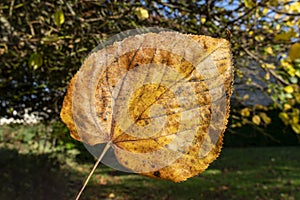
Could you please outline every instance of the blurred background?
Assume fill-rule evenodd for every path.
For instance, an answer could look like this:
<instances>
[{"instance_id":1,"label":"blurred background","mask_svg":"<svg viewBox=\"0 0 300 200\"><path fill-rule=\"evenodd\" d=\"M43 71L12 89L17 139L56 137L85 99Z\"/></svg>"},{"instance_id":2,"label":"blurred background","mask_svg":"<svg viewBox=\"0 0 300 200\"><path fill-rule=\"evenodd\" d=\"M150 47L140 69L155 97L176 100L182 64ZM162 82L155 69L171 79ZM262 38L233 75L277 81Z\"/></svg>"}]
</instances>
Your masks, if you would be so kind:
<instances>
[{"instance_id":1,"label":"blurred background","mask_svg":"<svg viewBox=\"0 0 300 200\"><path fill-rule=\"evenodd\" d=\"M0 5L0 167L0 199L73 199L94 162L94 158L90 155L81 143L72 139L67 129L60 119L59 114L69 81L79 68L89 52L103 40L120 32L135 28L150 27L168 28L179 32L231 39L235 78L229 122L224 138L224 148L219 158L202 174L183 183L176 184L118 172L101 165L97 170L81 199L278 199L300 199L300 86L300 3L295 0L201 0L197 1L165 0L161 1L67 0L1 0Z\"/></svg>"}]
</instances>

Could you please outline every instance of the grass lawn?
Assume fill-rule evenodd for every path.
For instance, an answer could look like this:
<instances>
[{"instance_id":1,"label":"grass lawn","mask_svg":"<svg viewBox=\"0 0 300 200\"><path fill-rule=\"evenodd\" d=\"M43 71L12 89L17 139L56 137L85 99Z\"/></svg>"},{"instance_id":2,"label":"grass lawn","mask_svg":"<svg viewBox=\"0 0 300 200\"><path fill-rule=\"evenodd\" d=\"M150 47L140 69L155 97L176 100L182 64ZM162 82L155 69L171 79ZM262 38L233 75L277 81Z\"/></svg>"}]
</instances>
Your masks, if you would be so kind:
<instances>
[{"instance_id":1,"label":"grass lawn","mask_svg":"<svg viewBox=\"0 0 300 200\"><path fill-rule=\"evenodd\" d=\"M182 183L174 183L167 181L152 179L132 174L122 173L101 165L97 169L81 198L83 200L118 199L163 199L167 200L186 199L201 199L216 200L221 199L256 200L296 200L300 199L300 147L273 147L264 148L224 148L219 158L203 173ZM20 154L15 150L0 149L1 162L0 163L0 199L7 200L54 199L73 199L92 166L92 162L83 163L70 162L67 164L63 165L49 155L42 155Z\"/></svg>"}]
</instances>

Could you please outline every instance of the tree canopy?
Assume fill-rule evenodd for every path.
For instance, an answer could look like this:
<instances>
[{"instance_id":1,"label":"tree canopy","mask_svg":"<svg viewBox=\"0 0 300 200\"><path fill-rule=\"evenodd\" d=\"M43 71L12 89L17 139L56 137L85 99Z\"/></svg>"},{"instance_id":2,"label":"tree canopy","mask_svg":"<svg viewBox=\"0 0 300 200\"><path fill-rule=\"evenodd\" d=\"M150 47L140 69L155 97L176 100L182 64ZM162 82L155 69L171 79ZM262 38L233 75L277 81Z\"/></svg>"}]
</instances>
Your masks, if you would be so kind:
<instances>
[{"instance_id":1,"label":"tree canopy","mask_svg":"<svg viewBox=\"0 0 300 200\"><path fill-rule=\"evenodd\" d=\"M104 39L122 31L139 27L157 27L168 28L179 32L225 38L230 37L232 47L236 81L234 86L235 90L232 99L231 127L238 127L244 124L250 124L256 126L266 126L272 122L272 118L267 114L270 109L279 109L278 117L296 133L300 135L300 89L299 85L300 73L300 41L299 37L300 17L300 3L295 0L245 0L241 1L233 0L224 1L216 0L183 1L179 0L153 1L73 0L46 1L4 0L0 4L0 94L0 116L15 116L17 112L20 117L26 108L31 108L31 112L36 112L46 120L58 118L64 94L69 81L78 69L88 53Z\"/></svg>"}]
</instances>

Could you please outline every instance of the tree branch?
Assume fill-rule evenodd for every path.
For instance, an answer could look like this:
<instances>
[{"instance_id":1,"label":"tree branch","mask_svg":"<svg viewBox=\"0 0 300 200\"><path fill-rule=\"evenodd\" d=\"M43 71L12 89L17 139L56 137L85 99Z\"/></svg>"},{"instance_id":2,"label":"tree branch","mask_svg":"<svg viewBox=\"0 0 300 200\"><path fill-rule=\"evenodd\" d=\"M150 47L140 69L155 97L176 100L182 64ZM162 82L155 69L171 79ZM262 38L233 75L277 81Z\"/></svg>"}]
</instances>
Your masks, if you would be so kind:
<instances>
[{"instance_id":1,"label":"tree branch","mask_svg":"<svg viewBox=\"0 0 300 200\"><path fill-rule=\"evenodd\" d=\"M277 79L277 80L286 85L289 85L289 83L283 79L282 78L281 76L277 75L275 71L271 69L261 68L263 69L267 72L268 72ZM242 48L248 55L259 63L262 64L264 64L264 61L257 56L255 55L245 47L242 44L241 46Z\"/></svg>"}]
</instances>

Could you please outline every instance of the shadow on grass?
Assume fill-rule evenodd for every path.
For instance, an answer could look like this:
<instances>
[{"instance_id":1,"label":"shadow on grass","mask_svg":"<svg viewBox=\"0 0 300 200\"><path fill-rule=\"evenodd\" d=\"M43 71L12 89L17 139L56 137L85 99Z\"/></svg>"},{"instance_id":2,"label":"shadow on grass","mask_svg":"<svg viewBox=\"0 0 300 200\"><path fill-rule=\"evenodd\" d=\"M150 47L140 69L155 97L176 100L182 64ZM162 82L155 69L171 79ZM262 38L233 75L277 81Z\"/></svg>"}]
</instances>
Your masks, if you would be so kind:
<instances>
[{"instance_id":1,"label":"shadow on grass","mask_svg":"<svg viewBox=\"0 0 300 200\"><path fill-rule=\"evenodd\" d=\"M295 200L300 199L300 147L282 147L280 148L268 148L224 149L220 157L203 173L198 176L181 183L174 183L165 181L146 178L136 175L119 176L113 177L106 174L106 168L102 166L97 170L90 183L84 192L81 200L95 200L106 199L110 196L116 199L128 199L132 200L145 199L174 200L189 199L205 199L224 200L222 199L251 200L253 199L262 200L276 199L281 200ZM108 183L102 184L100 179L105 179Z\"/></svg>"},{"instance_id":2,"label":"shadow on grass","mask_svg":"<svg viewBox=\"0 0 300 200\"><path fill-rule=\"evenodd\" d=\"M37 200L41 199L45 200L62 199L70 199L68 196L68 190L72 185L72 181L70 178L70 174L75 172L63 170L60 168L60 164L57 159L53 158L49 155L20 154L15 150L11 150L2 148L0 151L1 162L0 160L0 199L7 200Z\"/></svg>"},{"instance_id":3,"label":"shadow on grass","mask_svg":"<svg viewBox=\"0 0 300 200\"><path fill-rule=\"evenodd\" d=\"M97 169L90 182L82 195L81 200L98 200L103 199L126 200L151 199L166 200L173 200L212 199L216 200L220 199L253 200L251 199L264 200L264 199L295 200L300 199L300 147L279 148L248 148L244 149L240 148L234 149L227 148L223 150L220 157L203 173L182 183L174 183L167 181L152 179L133 174L118 172L110 168L100 165ZM66 169L61 167L57 159L52 158L51 155L23 155L14 150L0 149L0 154L1 158L0 165L0 199L9 200L28 200L43 199L48 200L73 199L92 166L93 161L82 165L78 163L71 167Z\"/></svg>"}]
</instances>

